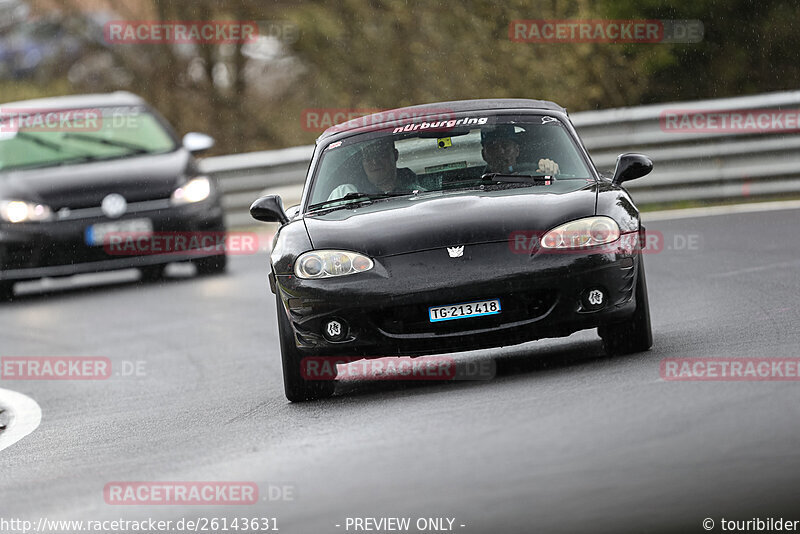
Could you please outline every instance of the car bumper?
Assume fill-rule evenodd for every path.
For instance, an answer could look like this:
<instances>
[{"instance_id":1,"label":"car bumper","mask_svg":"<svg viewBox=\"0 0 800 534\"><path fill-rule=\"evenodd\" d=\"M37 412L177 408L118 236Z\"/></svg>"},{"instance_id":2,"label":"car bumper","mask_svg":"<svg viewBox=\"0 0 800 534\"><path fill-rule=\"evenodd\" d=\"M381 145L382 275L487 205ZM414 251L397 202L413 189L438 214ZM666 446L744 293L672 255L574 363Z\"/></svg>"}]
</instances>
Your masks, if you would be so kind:
<instances>
[{"instance_id":1,"label":"car bumper","mask_svg":"<svg viewBox=\"0 0 800 534\"><path fill-rule=\"evenodd\" d=\"M632 315L636 305L634 291L639 266L638 255L630 253L566 254L535 254L531 256L510 253L507 244L468 245L463 258L449 259L442 249L377 259L373 271L344 277L318 280L303 280L287 275L275 277L276 286L284 306L278 313L286 313L294 329L298 350L309 355L350 356L386 356L427 354L506 346L549 337L563 337L577 331L624 320ZM499 314L437 322L430 322L428 307L463 303L500 298L502 310ZM331 341L323 334L326 324L333 318L346 326L346 337L340 341ZM593 290L603 291L602 305L591 304L586 296Z\"/></svg>"},{"instance_id":2,"label":"car bumper","mask_svg":"<svg viewBox=\"0 0 800 534\"><path fill-rule=\"evenodd\" d=\"M86 228L94 224L110 222L108 218L95 216L35 223L5 224L0 227L0 280L17 281L147 266L181 261L219 254L216 250L209 253L199 250L172 252L167 254L141 253L111 253L101 245L88 245L85 240ZM131 213L114 220L119 221L144 218L151 220L154 233L187 232L224 232L223 212L219 202L209 200L195 204Z\"/></svg>"}]
</instances>

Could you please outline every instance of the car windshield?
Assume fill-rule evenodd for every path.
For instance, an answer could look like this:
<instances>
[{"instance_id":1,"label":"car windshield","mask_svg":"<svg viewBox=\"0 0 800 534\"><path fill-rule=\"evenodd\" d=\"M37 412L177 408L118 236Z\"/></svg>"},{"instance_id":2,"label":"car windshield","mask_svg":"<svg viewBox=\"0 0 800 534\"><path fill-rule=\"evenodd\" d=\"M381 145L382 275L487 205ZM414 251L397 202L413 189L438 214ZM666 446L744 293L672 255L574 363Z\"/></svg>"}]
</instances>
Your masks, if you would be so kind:
<instances>
[{"instance_id":1,"label":"car windshield","mask_svg":"<svg viewBox=\"0 0 800 534\"><path fill-rule=\"evenodd\" d=\"M176 142L154 115L141 106L46 111L0 108L0 170L34 168L73 164L145 154L165 153L176 149Z\"/></svg>"},{"instance_id":2,"label":"car windshield","mask_svg":"<svg viewBox=\"0 0 800 534\"><path fill-rule=\"evenodd\" d=\"M553 180L592 179L592 174L564 124L555 117L547 115L524 115L520 116L480 116L444 121L418 122L386 130L356 135L328 145L324 151L312 182L308 206L330 206L333 200L352 201L370 195L392 192L435 191L476 187L494 182L498 177L504 177L504 183L518 176L520 183L534 184L528 177L546 177Z\"/></svg>"}]
</instances>

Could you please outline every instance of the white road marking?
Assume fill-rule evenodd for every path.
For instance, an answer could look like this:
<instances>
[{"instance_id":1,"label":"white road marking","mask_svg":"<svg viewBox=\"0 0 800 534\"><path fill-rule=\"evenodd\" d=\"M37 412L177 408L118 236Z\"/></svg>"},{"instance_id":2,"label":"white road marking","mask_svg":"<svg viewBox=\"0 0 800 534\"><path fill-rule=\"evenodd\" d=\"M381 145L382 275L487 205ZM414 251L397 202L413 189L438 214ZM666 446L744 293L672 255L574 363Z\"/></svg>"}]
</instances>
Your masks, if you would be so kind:
<instances>
[{"instance_id":1,"label":"white road marking","mask_svg":"<svg viewBox=\"0 0 800 534\"><path fill-rule=\"evenodd\" d=\"M730 205L724 206L716 206L647 212L641 214L643 222L646 226L650 222L732 214L743 213L752 213L785 210L800 209L800 200L791 200L787 201L780 201ZM794 266L798 264L800 259L786 262L782 262L708 275L712 278L726 277L749 273Z\"/></svg>"},{"instance_id":2,"label":"white road marking","mask_svg":"<svg viewBox=\"0 0 800 534\"><path fill-rule=\"evenodd\" d=\"M764 271L764 270L779 269L785 267L792 267L800 265L800 260L794 260L790 261L780 262L770 264L726 272L709 274L708 277L712 278L732 276L749 273Z\"/></svg>"},{"instance_id":3,"label":"white road marking","mask_svg":"<svg viewBox=\"0 0 800 534\"><path fill-rule=\"evenodd\" d=\"M17 442L37 429L41 421L41 410L38 404L34 400L27 396L17 392L0 388L0 407L6 410L9 422L6 430L0 432L0 452Z\"/></svg>"},{"instance_id":4,"label":"white road marking","mask_svg":"<svg viewBox=\"0 0 800 534\"><path fill-rule=\"evenodd\" d=\"M800 200L791 200L787 201L761 202L743 204L738 204L723 206L715 206L669 210L646 212L641 213L642 219L645 224L654 221L683 219L709 216L726 215L740 213L748 213L796 209L800 209Z\"/></svg>"}]
</instances>

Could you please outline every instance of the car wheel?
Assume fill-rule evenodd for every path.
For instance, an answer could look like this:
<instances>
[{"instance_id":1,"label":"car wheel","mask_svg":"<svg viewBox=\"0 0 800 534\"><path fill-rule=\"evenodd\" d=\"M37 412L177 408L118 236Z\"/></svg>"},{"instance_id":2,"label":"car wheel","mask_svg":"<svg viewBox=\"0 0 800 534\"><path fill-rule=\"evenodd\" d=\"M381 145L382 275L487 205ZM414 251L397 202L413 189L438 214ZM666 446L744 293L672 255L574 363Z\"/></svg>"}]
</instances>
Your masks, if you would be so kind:
<instances>
[{"instance_id":1,"label":"car wheel","mask_svg":"<svg viewBox=\"0 0 800 534\"><path fill-rule=\"evenodd\" d=\"M279 296L276 299L279 334L282 362L285 395L290 402L299 402L330 397L333 393L335 388L335 380L328 380L310 381L303 378L301 370L302 356L296 347L294 333Z\"/></svg>"},{"instance_id":2,"label":"car wheel","mask_svg":"<svg viewBox=\"0 0 800 534\"><path fill-rule=\"evenodd\" d=\"M148 265L140 268L141 276L140 280L143 282L155 282L160 280L164 277L165 265Z\"/></svg>"},{"instance_id":3,"label":"car wheel","mask_svg":"<svg viewBox=\"0 0 800 534\"><path fill-rule=\"evenodd\" d=\"M13 290L14 285L13 282L0 282L0 302L12 301L14 295Z\"/></svg>"},{"instance_id":4,"label":"car wheel","mask_svg":"<svg viewBox=\"0 0 800 534\"><path fill-rule=\"evenodd\" d=\"M598 333L602 339L605 351L612 355L619 355L645 351L651 347L653 342L649 306L645 273L643 259L640 254L639 259L639 272L635 290L636 308L632 317L626 322L607 325L598 327Z\"/></svg>"},{"instance_id":5,"label":"car wheel","mask_svg":"<svg viewBox=\"0 0 800 534\"><path fill-rule=\"evenodd\" d=\"M227 259L226 255L219 255L217 256L206 257L193 260L191 262L195 265L198 276L204 276L224 273L227 265Z\"/></svg>"}]
</instances>

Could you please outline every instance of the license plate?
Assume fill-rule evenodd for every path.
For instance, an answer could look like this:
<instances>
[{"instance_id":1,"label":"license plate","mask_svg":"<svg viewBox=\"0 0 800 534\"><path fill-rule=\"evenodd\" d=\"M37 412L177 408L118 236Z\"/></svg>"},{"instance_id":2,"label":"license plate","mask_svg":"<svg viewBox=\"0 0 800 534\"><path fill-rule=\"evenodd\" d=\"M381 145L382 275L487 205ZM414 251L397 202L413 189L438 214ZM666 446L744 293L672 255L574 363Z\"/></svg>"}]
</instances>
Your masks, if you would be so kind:
<instances>
[{"instance_id":1,"label":"license plate","mask_svg":"<svg viewBox=\"0 0 800 534\"><path fill-rule=\"evenodd\" d=\"M120 233L135 233L138 235L151 235L153 231L152 221L150 219L142 218L140 219L132 219L121 221L108 222L95 224L86 228L85 233L85 242L90 246L106 245L110 235Z\"/></svg>"},{"instance_id":2,"label":"license plate","mask_svg":"<svg viewBox=\"0 0 800 534\"><path fill-rule=\"evenodd\" d=\"M429 307L429 318L430 322L435 322L481 316L498 314L502 311L499 299L492 299L490 300L478 301L441 306Z\"/></svg>"}]
</instances>

